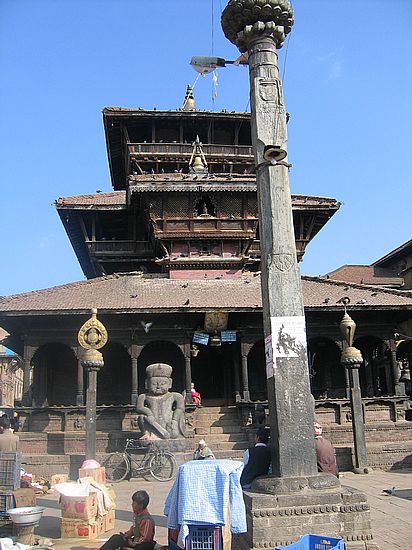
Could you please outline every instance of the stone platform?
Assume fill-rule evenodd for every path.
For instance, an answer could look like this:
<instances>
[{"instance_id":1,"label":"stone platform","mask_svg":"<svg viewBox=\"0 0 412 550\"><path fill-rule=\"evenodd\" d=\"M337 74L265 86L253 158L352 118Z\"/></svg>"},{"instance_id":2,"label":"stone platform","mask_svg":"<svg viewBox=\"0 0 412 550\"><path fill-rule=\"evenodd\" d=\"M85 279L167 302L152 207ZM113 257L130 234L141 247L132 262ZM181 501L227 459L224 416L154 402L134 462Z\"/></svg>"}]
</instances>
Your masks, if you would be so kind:
<instances>
[{"instance_id":1,"label":"stone platform","mask_svg":"<svg viewBox=\"0 0 412 550\"><path fill-rule=\"evenodd\" d=\"M342 487L338 479L332 475L319 474L314 476L281 479L269 476L254 481L251 491L244 492L247 515L248 533L236 537L236 547L240 550L256 550L290 544L309 532L332 537L344 537L347 550L377 550L378 547L373 540L370 517L370 509L365 493L350 487Z\"/></svg>"}]
</instances>

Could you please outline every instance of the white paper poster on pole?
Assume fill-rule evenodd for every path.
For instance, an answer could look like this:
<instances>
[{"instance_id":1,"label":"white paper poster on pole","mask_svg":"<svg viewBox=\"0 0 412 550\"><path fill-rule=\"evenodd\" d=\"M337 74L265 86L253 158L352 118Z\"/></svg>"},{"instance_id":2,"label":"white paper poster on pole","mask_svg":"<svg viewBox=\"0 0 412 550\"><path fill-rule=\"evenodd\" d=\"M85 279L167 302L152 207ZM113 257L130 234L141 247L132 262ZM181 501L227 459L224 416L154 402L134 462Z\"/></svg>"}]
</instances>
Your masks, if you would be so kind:
<instances>
[{"instance_id":1,"label":"white paper poster on pole","mask_svg":"<svg viewBox=\"0 0 412 550\"><path fill-rule=\"evenodd\" d=\"M271 317L272 341L273 356L274 368L277 368L276 361L277 358L288 358L297 357L301 354L302 348L306 349L306 333L305 316L284 316L282 317Z\"/></svg>"},{"instance_id":2,"label":"white paper poster on pole","mask_svg":"<svg viewBox=\"0 0 412 550\"><path fill-rule=\"evenodd\" d=\"M274 366L273 361L272 335L270 333L265 339L265 353L266 367L266 371L267 379L271 378L274 374L273 370Z\"/></svg>"}]
</instances>

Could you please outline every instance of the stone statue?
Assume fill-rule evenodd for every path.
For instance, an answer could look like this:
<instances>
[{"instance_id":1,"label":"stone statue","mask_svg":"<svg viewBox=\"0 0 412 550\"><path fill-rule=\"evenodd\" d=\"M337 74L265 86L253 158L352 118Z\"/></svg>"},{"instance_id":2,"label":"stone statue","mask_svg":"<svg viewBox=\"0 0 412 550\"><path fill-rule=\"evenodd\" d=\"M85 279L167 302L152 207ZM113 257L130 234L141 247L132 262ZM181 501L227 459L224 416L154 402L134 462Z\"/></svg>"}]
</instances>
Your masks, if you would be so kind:
<instances>
[{"instance_id":1,"label":"stone statue","mask_svg":"<svg viewBox=\"0 0 412 550\"><path fill-rule=\"evenodd\" d=\"M141 439L145 440L162 439L173 439L185 437L185 409L183 396L179 393L169 391L172 385L172 366L161 363L150 364L146 369L146 376L148 392L145 394L140 394L137 401L136 408L138 424L140 429L143 434Z\"/></svg>"}]
</instances>

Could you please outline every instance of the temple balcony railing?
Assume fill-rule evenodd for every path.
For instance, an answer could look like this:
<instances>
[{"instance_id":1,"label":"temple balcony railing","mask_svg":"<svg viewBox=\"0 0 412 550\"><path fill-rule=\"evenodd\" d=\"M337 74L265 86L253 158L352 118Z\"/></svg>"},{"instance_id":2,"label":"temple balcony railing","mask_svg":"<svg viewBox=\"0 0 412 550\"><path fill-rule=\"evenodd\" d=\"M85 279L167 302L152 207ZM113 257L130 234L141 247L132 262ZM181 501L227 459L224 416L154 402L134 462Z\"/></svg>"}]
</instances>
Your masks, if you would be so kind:
<instances>
[{"instance_id":1,"label":"temple balcony railing","mask_svg":"<svg viewBox=\"0 0 412 550\"><path fill-rule=\"evenodd\" d=\"M188 143L127 143L126 148L125 169L127 174L132 174L134 161L138 163L144 162L185 163L189 162L193 152L193 145ZM202 146L203 152L209 165L227 163L234 165L238 164L246 166L245 168L254 163L253 151L251 146L243 145L230 145L211 144Z\"/></svg>"},{"instance_id":2,"label":"temple balcony railing","mask_svg":"<svg viewBox=\"0 0 412 550\"><path fill-rule=\"evenodd\" d=\"M153 254L153 249L152 244L148 241L122 240L112 240L107 240L85 241L90 253L94 255L112 255L127 254L133 256L149 256Z\"/></svg>"},{"instance_id":3,"label":"temple balcony railing","mask_svg":"<svg viewBox=\"0 0 412 550\"><path fill-rule=\"evenodd\" d=\"M128 143L129 154L136 157L145 156L180 156L190 158L193 152L193 145L180 143ZM253 160L253 151L251 146L243 145L204 144L202 147L205 156L218 156L224 158L242 158Z\"/></svg>"}]
</instances>

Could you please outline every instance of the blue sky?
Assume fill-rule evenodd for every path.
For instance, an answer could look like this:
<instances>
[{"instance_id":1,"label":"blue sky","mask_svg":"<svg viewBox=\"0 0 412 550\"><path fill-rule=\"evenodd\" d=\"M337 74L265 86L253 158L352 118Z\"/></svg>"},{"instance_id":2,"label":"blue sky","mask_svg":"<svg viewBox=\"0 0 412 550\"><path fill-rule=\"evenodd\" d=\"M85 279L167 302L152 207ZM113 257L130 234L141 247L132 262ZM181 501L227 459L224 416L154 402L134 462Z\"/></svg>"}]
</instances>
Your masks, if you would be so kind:
<instances>
[{"instance_id":1,"label":"blue sky","mask_svg":"<svg viewBox=\"0 0 412 550\"><path fill-rule=\"evenodd\" d=\"M2 268L0 276L0 296L22 292L84 279L53 205L57 197L111 190L105 146L101 110L106 106L176 109L182 105L186 84L195 82L196 74L188 64L192 55L207 55L213 53L231 60L237 56L237 49L222 35L219 16L226 0L1 0L0 5L1 130L0 135ZM281 72L285 71L285 100L292 117L289 123L289 159L293 166L290 174L292 192L338 198L344 205L309 246L301 267L304 274L321 275L344 264L369 264L412 237L411 207L412 199L412 1L402 0L294 0L296 22L290 38L285 68L285 46L280 53ZM248 69L228 67L218 72L218 98L211 104L211 76L199 79L194 90L199 109L245 110L248 106Z\"/></svg>"}]
</instances>

